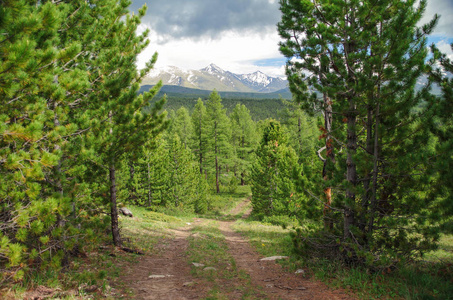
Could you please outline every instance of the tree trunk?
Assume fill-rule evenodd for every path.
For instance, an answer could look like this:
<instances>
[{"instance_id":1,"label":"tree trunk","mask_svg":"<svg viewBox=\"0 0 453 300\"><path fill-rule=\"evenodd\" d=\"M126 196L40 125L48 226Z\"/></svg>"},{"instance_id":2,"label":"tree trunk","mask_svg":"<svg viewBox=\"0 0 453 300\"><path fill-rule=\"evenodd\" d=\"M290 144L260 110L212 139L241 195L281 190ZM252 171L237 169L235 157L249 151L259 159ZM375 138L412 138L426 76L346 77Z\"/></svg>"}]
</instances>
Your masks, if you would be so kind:
<instances>
[{"instance_id":1,"label":"tree trunk","mask_svg":"<svg viewBox=\"0 0 453 300\"><path fill-rule=\"evenodd\" d=\"M372 234L374 225L375 213L377 205L377 187L378 183L377 182L378 172L379 150L379 118L380 104L378 99L376 106L376 110L375 133L374 146L373 159L374 157L373 166L373 177L372 190L371 207L369 219L368 230Z\"/></svg>"},{"instance_id":2,"label":"tree trunk","mask_svg":"<svg viewBox=\"0 0 453 300\"><path fill-rule=\"evenodd\" d=\"M220 170L219 169L218 158L218 154L217 135L217 122L214 122L214 126L215 150L215 162L216 180L216 192L219 193L220 193L219 179L219 174Z\"/></svg>"},{"instance_id":3,"label":"tree trunk","mask_svg":"<svg viewBox=\"0 0 453 300\"><path fill-rule=\"evenodd\" d=\"M63 157L61 157L58 161L58 163L55 168L54 170L54 174L55 182L54 181L55 190L63 199L64 193L64 191L62 182L61 178L62 174L62 163ZM53 100L53 110L55 111L54 120L54 126L56 127L60 126L60 124L56 111L57 107L57 103ZM63 223L65 222L60 213L58 213L57 216L57 227L61 227L65 224ZM54 148L55 152L61 150L60 144L56 144ZM75 217L75 205L74 200L72 204L74 219ZM54 80L55 81L53 82L58 84L58 76L55 76Z\"/></svg>"},{"instance_id":4,"label":"tree trunk","mask_svg":"<svg viewBox=\"0 0 453 300\"><path fill-rule=\"evenodd\" d=\"M364 193L361 202L361 211L360 216L358 222L358 227L361 232L365 233L367 230L366 226L368 222L368 212L372 195L371 186L371 180L372 172L370 171L363 180ZM366 134L366 153L370 155L373 153L373 122L374 112L372 104L369 104L367 108ZM369 95L369 99L370 103L374 98L374 95ZM365 241L366 243L366 237L364 235Z\"/></svg>"},{"instance_id":5,"label":"tree trunk","mask_svg":"<svg viewBox=\"0 0 453 300\"><path fill-rule=\"evenodd\" d=\"M202 165L203 161L203 155L200 149L199 160L200 175L201 174L203 174L203 169Z\"/></svg>"},{"instance_id":6,"label":"tree trunk","mask_svg":"<svg viewBox=\"0 0 453 300\"><path fill-rule=\"evenodd\" d=\"M346 190L346 200L344 212L344 239L348 239L352 237L350 230L350 227L354 225L355 221L354 217L354 206L356 197L355 190L357 180L356 165L354 161L357 147L356 120L355 103L354 98L350 96L348 100L349 104L349 110L347 116L347 162L346 160L347 167L347 171L346 178L349 184Z\"/></svg>"},{"instance_id":7,"label":"tree trunk","mask_svg":"<svg viewBox=\"0 0 453 300\"><path fill-rule=\"evenodd\" d=\"M113 241L114 245L120 247L121 245L121 239L119 230L118 213L117 205L116 184L116 180L115 173L116 171L114 166L112 162L109 168L110 186L110 194L111 216L111 226Z\"/></svg>"},{"instance_id":8,"label":"tree trunk","mask_svg":"<svg viewBox=\"0 0 453 300\"><path fill-rule=\"evenodd\" d=\"M246 137L242 136L242 151L241 160L244 160L245 158L244 150L245 144L245 138ZM243 170L241 173L241 186L244 186L245 184L245 174Z\"/></svg>"},{"instance_id":9,"label":"tree trunk","mask_svg":"<svg viewBox=\"0 0 453 300\"><path fill-rule=\"evenodd\" d=\"M332 103L329 97L324 93L323 98L324 98L325 108L324 117L325 121L326 139L325 145L326 147L326 158L324 162L323 171L322 177L325 181L329 180L330 174L327 174L327 166L329 163L334 164L335 162L335 157L333 144L331 135L332 129ZM324 194L326 198L323 214L324 214L324 222L325 228L333 229L333 221L328 215L332 201L331 187L326 187L324 190Z\"/></svg>"}]
</instances>

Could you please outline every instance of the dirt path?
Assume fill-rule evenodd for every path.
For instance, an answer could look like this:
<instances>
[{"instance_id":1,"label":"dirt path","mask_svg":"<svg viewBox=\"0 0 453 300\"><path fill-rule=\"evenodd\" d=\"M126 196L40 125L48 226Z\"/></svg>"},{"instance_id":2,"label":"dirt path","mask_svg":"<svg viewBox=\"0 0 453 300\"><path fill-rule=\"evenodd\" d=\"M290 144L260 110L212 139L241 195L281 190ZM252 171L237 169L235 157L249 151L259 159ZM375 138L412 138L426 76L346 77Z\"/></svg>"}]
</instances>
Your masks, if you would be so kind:
<instances>
[{"instance_id":1,"label":"dirt path","mask_svg":"<svg viewBox=\"0 0 453 300\"><path fill-rule=\"evenodd\" d=\"M127 287L131 289L135 299L204 299L210 290L209 283L202 279L193 277L190 272L190 267L186 253L188 245L187 239L191 234L192 225L180 229L171 231L175 238L170 238L158 246L158 253L150 256L145 256L141 258L139 263L129 265L121 279ZM233 221L219 221L219 228L226 239L230 254L236 262L237 268L248 274L252 288L258 292L254 295L266 295L253 298L263 299L355 299L341 290L331 290L322 283L305 278L299 274L285 272L279 264L274 261L260 261L261 256L252 248L246 239L232 229ZM216 278L216 282L225 287L237 285L236 279L222 279ZM243 295L239 288L232 293L228 295L228 299L250 299L247 295ZM236 215L243 211L248 202L245 200L236 206L229 214ZM199 225L204 222L198 219L195 225ZM244 215L251 213L249 208ZM131 299L125 295L124 299ZM149 277L155 275L153 279Z\"/></svg>"},{"instance_id":2,"label":"dirt path","mask_svg":"<svg viewBox=\"0 0 453 300\"><path fill-rule=\"evenodd\" d=\"M238 268L246 271L250 276L251 282L254 286L265 294L267 299L353 299L353 297L340 290L332 290L322 283L306 279L300 274L296 274L285 272L279 264L274 261L259 261L263 257L253 249L246 239L232 229L234 222L222 221L219 227L228 244L229 251L235 260ZM239 213L247 202L243 202L234 209L231 214L235 214ZM246 211L245 215L250 214L250 209Z\"/></svg>"},{"instance_id":3,"label":"dirt path","mask_svg":"<svg viewBox=\"0 0 453 300\"><path fill-rule=\"evenodd\" d=\"M190 267L187 262L185 254L188 245L187 238L191 233L192 224L185 227L170 231L174 237L164 240L158 245L156 254L149 256L143 256L140 260L138 264L131 264L124 270L120 281L122 281L128 289L132 290L135 299L173 299L177 300L181 299L200 299L203 295L196 289L197 283L197 279L193 278L190 273ZM123 299L131 299L127 295Z\"/></svg>"}]
</instances>

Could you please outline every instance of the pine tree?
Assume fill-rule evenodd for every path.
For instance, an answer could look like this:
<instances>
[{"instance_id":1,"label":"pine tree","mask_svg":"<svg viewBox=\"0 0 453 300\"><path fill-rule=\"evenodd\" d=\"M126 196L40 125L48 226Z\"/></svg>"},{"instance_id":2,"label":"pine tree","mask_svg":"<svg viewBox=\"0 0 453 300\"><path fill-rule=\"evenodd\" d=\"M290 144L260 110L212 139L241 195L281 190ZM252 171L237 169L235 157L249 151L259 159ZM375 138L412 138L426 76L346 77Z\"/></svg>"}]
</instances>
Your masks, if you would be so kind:
<instances>
[{"instance_id":1,"label":"pine tree","mask_svg":"<svg viewBox=\"0 0 453 300\"><path fill-rule=\"evenodd\" d=\"M185 148L190 149L192 145L193 137L194 133L193 124L188 111L184 106L179 108L176 112L175 116L171 118L171 123L168 130L171 137L173 133L177 134L181 142Z\"/></svg>"},{"instance_id":2,"label":"pine tree","mask_svg":"<svg viewBox=\"0 0 453 300\"><path fill-rule=\"evenodd\" d=\"M278 215L294 215L299 204L297 199L296 188L296 184L297 180L300 175L300 169L297 160L297 156L295 152L287 143L287 138L279 122L270 120L264 131L263 136L256 154L256 158L252 170L252 205L253 209L252 213L260 217Z\"/></svg>"},{"instance_id":3,"label":"pine tree","mask_svg":"<svg viewBox=\"0 0 453 300\"><path fill-rule=\"evenodd\" d=\"M304 181L299 184L298 192L303 193L304 189L315 190L324 190L325 199L322 200L327 204L324 207L324 217L326 227L330 227L330 214L328 209L331 199L327 198L330 194L329 187L324 185L327 179L326 174L321 174L326 172L324 157L324 167L322 161L317 157L318 151L326 148L320 146L321 141L325 135L316 127L318 120L313 116L311 116L304 111L296 101L290 101L282 100L285 107L279 114L282 123L288 133L288 143L295 151L298 156L298 162L302 169L302 176L310 176L311 182ZM320 207L314 206L309 206L305 205L305 214L299 214L315 220L319 219L321 211ZM300 195L304 202L308 203L307 199Z\"/></svg>"},{"instance_id":4,"label":"pine tree","mask_svg":"<svg viewBox=\"0 0 453 300\"><path fill-rule=\"evenodd\" d=\"M168 167L170 160L168 148L168 144L161 134L152 142L157 146L155 147L146 147L144 151L145 155L144 158L144 162L146 165L146 181L145 188L147 192L147 206L150 207L154 205L166 206L170 202L167 197L168 191L171 187L168 169Z\"/></svg>"},{"instance_id":5,"label":"pine tree","mask_svg":"<svg viewBox=\"0 0 453 300\"><path fill-rule=\"evenodd\" d=\"M195 181L191 154L190 150L186 148L180 140L178 135L175 133L171 140L169 151L169 163L167 167L167 170L169 174L169 184L170 188L167 198L172 200L174 207L182 207L186 204L192 202L191 199L193 196L195 188L194 183Z\"/></svg>"},{"instance_id":6,"label":"pine tree","mask_svg":"<svg viewBox=\"0 0 453 300\"><path fill-rule=\"evenodd\" d=\"M347 260L376 263L375 257L369 253L379 254L383 263L413 254L415 250L431 249L437 236L435 231L419 225L426 216L425 208L433 202L424 197L429 179L427 168L431 154L425 146L429 143L429 135L421 124L429 112L415 112L415 108L420 106L422 99L421 94L415 92L416 81L423 73L426 67L426 38L436 23L436 19L421 28L416 27L426 6L426 1L421 1L419 7L414 7L416 1L348 1L332 3L328 1L299 1L285 0L281 2L282 20L278 25L280 34L284 40L280 46L281 52L288 57L287 72L291 91L304 108L315 112L320 109L327 118L330 128L325 128L327 154L336 155L325 167L329 175L325 186L332 187L334 198L332 203L343 215L341 222L337 222L334 232L341 233L342 247ZM424 238L413 239L407 232L419 232ZM309 95L309 90L317 92L324 97L318 98L316 93Z\"/></svg>"},{"instance_id":7,"label":"pine tree","mask_svg":"<svg viewBox=\"0 0 453 300\"><path fill-rule=\"evenodd\" d=\"M319 137L319 131L316 125L317 121L315 117L310 117L307 113L302 110L297 102L293 101L282 100L286 108L278 113L282 124L286 127L289 135L288 141L291 147L295 150L299 157L299 163L303 163L312 159L315 152Z\"/></svg>"},{"instance_id":8,"label":"pine tree","mask_svg":"<svg viewBox=\"0 0 453 300\"><path fill-rule=\"evenodd\" d=\"M0 22L1 41L0 46L1 55L0 80L0 120L0 173L2 183L0 189L0 254L0 264L13 271L11 275L17 280L21 279L30 262L41 262L42 267L49 266L58 268L64 255L62 248L69 245L72 241L63 228L63 216L67 215L70 209L68 198L61 195L61 186L58 180L49 181L49 176L53 170L58 168L64 144L63 136L74 134L76 127L65 116L72 99L69 95L80 93L86 80L85 75L71 68L65 69L64 65L72 61L80 49L77 42L62 44L59 33L68 14L68 10L61 9L52 3L41 3L37 1L9 1L2 4ZM52 250L54 260L49 264Z\"/></svg>"},{"instance_id":9,"label":"pine tree","mask_svg":"<svg viewBox=\"0 0 453 300\"><path fill-rule=\"evenodd\" d=\"M230 115L232 127L232 144L235 154L235 172L237 172L240 177L241 185L245 185L246 179L250 173L250 169L252 161L252 154L256 147L258 141L255 124L251 118L250 112L245 105L237 104Z\"/></svg>"},{"instance_id":10,"label":"pine tree","mask_svg":"<svg viewBox=\"0 0 453 300\"><path fill-rule=\"evenodd\" d=\"M427 123L432 133L436 136L437 140L435 145L437 158L433 167L436 171L435 178L431 184L433 188L430 197L437 199L438 212L432 216L434 222L441 220L443 229L447 232L453 232L453 220L451 216L453 215L453 188L451 184L453 181L453 156L452 152L453 146L453 122L452 118L453 112L453 81L452 77L453 71L453 61L449 59L446 55L440 52L435 45L431 46L433 56L431 60L432 69L430 73L431 80L441 89L441 95L437 96L429 95L427 102L434 107L435 112L433 117L428 119ZM451 46L453 50L453 43Z\"/></svg>"},{"instance_id":11,"label":"pine tree","mask_svg":"<svg viewBox=\"0 0 453 300\"><path fill-rule=\"evenodd\" d=\"M192 120L194 131L193 145L193 149L195 154L198 158L200 174L205 174L207 177L206 161L207 157L208 145L208 124L209 120L207 114L206 108L202 100L199 97L192 113Z\"/></svg>"},{"instance_id":12,"label":"pine tree","mask_svg":"<svg viewBox=\"0 0 453 300\"><path fill-rule=\"evenodd\" d=\"M108 18L102 19L103 26L111 29L107 33L104 48L100 49L99 56L99 64L95 66L99 73L109 75L102 82L98 94L93 95L102 105L95 112L100 120L105 120L105 123L98 123L93 133L96 138L94 146L99 156L100 164L108 167L110 191L111 224L113 241L116 246L121 246L121 238L119 233L117 203L116 169L120 166L120 157L127 152L140 151L142 145L166 127L166 123L164 120L165 114L158 113L165 100L156 103L154 108L148 113L142 113L143 109L157 92L161 85L156 85L151 91L138 95L140 81L151 68L157 59L156 54L148 64L146 68L138 72L136 68L136 57L149 43L145 39L147 32L140 36L136 36L136 29L145 13L146 7L142 8L137 15L129 15L127 10L128 2L118 4L113 0L110 7L114 14ZM124 17L124 21L117 21Z\"/></svg>"},{"instance_id":13,"label":"pine tree","mask_svg":"<svg viewBox=\"0 0 453 300\"><path fill-rule=\"evenodd\" d=\"M223 166L224 173L228 169L228 165L232 158L231 147L229 143L231 132L230 121L226 114L226 111L221 103L222 99L215 89L210 95L206 104L206 110L209 122L208 138L210 150L208 154L211 159L211 163L214 167L216 190L218 194L220 191L220 178Z\"/></svg>"},{"instance_id":14,"label":"pine tree","mask_svg":"<svg viewBox=\"0 0 453 300\"><path fill-rule=\"evenodd\" d=\"M58 269L70 250L83 240L87 242L97 237L92 230L103 224L102 212L107 191L106 180L107 168L101 166L117 167L124 152L136 152L144 140L162 130L163 116L157 114L162 101L147 116L141 113L143 107L159 88L137 97L140 80L152 66L155 58L139 73L135 66L136 55L147 45L146 34L136 36L135 31L145 10L141 9L138 16L127 16L129 1L100 0L94 5L84 0L64 1L10 1L2 3L0 25L3 40L0 44L1 55L0 91L2 104L0 110L0 172L2 179L0 190L1 233L0 238L0 264L11 270L16 279L20 279L29 265ZM114 221L116 207L111 204ZM112 200L116 191L112 183ZM116 176L111 176L113 184Z\"/></svg>"}]
</instances>

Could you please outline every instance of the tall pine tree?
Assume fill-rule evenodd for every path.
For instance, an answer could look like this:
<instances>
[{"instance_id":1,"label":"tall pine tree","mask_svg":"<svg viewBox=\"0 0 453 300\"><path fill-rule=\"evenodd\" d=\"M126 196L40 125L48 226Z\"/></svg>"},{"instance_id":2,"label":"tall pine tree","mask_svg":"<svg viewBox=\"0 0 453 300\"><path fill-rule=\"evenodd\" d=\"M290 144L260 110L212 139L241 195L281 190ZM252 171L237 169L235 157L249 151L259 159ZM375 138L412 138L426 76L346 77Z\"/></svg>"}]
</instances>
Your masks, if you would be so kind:
<instances>
[{"instance_id":1,"label":"tall pine tree","mask_svg":"<svg viewBox=\"0 0 453 300\"><path fill-rule=\"evenodd\" d=\"M438 213L433 215L433 221L437 222L442 219L442 227L447 232L453 232L453 187L450 182L453 182L453 111L453 62L447 55L443 53L434 45L431 45L433 56L431 60L432 68L430 74L431 79L441 90L440 96L429 95L429 99L428 103L433 106L435 111L434 116L428 120L427 124L432 132L437 138L435 146L437 158L434 167L436 171L435 179L432 183L433 189L431 197L437 199ZM453 43L451 47L453 50Z\"/></svg>"},{"instance_id":2,"label":"tall pine tree","mask_svg":"<svg viewBox=\"0 0 453 300\"><path fill-rule=\"evenodd\" d=\"M245 105L237 104L230 115L232 131L231 139L232 146L235 153L234 155L235 159L235 167L236 176L240 177L241 185L245 185L246 179L249 175L252 161L252 154L256 147L257 146L258 138L255 124L251 118L250 112Z\"/></svg>"},{"instance_id":3,"label":"tall pine tree","mask_svg":"<svg viewBox=\"0 0 453 300\"><path fill-rule=\"evenodd\" d=\"M414 110L421 105L422 95L415 92L416 80L425 72L427 55L426 46L426 37L433 29L436 19L421 28L416 27L426 7L426 1L420 1L419 7L415 7L416 1L361 1L351 0L340 2L306 0L302 1L281 0L282 21L278 24L280 35L284 39L280 47L282 53L288 57L287 72L291 90L303 107L314 112L320 110L329 116L329 128L325 128L327 155L335 153L335 159L325 166L330 174L325 183L326 187L332 187L333 204L341 213L343 218L337 220L333 231L342 241L341 248L347 260L375 263L378 256L383 264L405 257L432 247L437 236L434 229L423 221L432 201L424 196L429 184L428 159L432 154L426 146L429 142L429 135L423 127L423 119L431 112ZM409 232L418 232L423 239L408 235ZM310 96L308 90L318 92Z\"/></svg>"},{"instance_id":4,"label":"tall pine tree","mask_svg":"<svg viewBox=\"0 0 453 300\"><path fill-rule=\"evenodd\" d=\"M96 150L99 165L108 168L112 235L114 244L119 247L121 243L118 221L117 198L116 170L120 165L120 159L123 154L141 150L143 144L165 128L165 114L158 114L165 100L156 103L153 109L146 113L142 112L159 89L161 85L157 85L150 91L138 95L139 86L142 79L153 66L157 58L156 54L144 69L137 72L136 62L137 56L148 44L146 37L147 33L137 36L136 31L141 19L145 13L146 7L142 8L137 15L129 15L127 8L131 2L123 1L119 4L112 0L109 7L109 18L101 19L101 26L110 29L106 32L104 48L100 49L98 54L100 58L94 70L107 75L100 80L101 88L97 94L93 94L94 100L101 104L98 109L93 111L97 118L104 121L97 124L93 132L93 146Z\"/></svg>"},{"instance_id":5,"label":"tall pine tree","mask_svg":"<svg viewBox=\"0 0 453 300\"><path fill-rule=\"evenodd\" d=\"M298 203L296 191L296 183L299 176L301 175L296 153L288 144L286 135L279 122L271 119L264 131L260 144L256 152L256 157L252 169L252 178L251 182L252 190L252 205L253 209L252 213L261 218L265 216L282 215L294 215L297 208Z\"/></svg>"},{"instance_id":6,"label":"tall pine tree","mask_svg":"<svg viewBox=\"0 0 453 300\"><path fill-rule=\"evenodd\" d=\"M214 90L209 97L206 104L206 110L209 122L208 137L210 151L208 152L208 156L210 159L210 163L214 168L216 191L218 194L220 191L220 178L223 168L223 172L227 171L232 158L231 144L229 144L231 132L230 121L221 102L222 100L219 94Z\"/></svg>"},{"instance_id":7,"label":"tall pine tree","mask_svg":"<svg viewBox=\"0 0 453 300\"><path fill-rule=\"evenodd\" d=\"M204 174L207 178L207 166L206 159L207 161L208 143L208 132L209 128L208 126L209 120L207 114L206 108L202 100L199 98L195 106L191 116L194 130L193 143L193 149L198 161L199 165L200 174Z\"/></svg>"}]
</instances>

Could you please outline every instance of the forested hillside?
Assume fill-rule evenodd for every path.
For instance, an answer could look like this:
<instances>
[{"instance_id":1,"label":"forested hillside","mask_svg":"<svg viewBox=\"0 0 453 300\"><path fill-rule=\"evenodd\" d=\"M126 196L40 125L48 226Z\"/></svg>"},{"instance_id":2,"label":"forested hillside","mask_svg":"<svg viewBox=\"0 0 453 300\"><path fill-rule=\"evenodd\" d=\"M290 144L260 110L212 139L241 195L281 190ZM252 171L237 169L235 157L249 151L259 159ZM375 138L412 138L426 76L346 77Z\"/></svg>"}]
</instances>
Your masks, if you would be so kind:
<instances>
[{"instance_id":1,"label":"forested hillside","mask_svg":"<svg viewBox=\"0 0 453 300\"><path fill-rule=\"evenodd\" d=\"M282 17L278 25L281 52L286 58L286 69L291 97L282 90L280 94L225 93L214 90L188 94L186 89L161 91L162 85L142 86L142 81L157 62L155 53L143 69L137 69L137 57L148 45L148 30L139 30L146 6L136 14L129 12L130 1L105 0L41 1L1 1L0 26L0 287L21 284L31 288L40 276L70 270L75 257L95 253L106 246L144 255L129 238L124 239L122 226L131 225L119 217L119 208L130 207L141 213L140 222L155 213L166 220L162 211L199 217L216 214L223 195L235 195L237 189L248 189L251 208L247 221L291 227L285 237L294 258L313 267L359 268L361 274L384 276L422 259L438 247L440 238L453 232L453 118L453 62L435 46L427 47L427 37L436 25L437 18L419 27L427 1L341 1L281 0L280 6ZM451 277L451 265L441 264L440 271ZM416 86L420 78L426 78L422 87Z\"/></svg>"},{"instance_id":2,"label":"forested hillside","mask_svg":"<svg viewBox=\"0 0 453 300\"><path fill-rule=\"evenodd\" d=\"M284 100L291 100L291 94L288 89L273 93L247 93L233 92L217 91L222 98L222 103L227 110L227 114L230 114L237 104L244 104L250 111L252 118L256 121L268 118L273 118L278 119L280 111L284 110ZM191 113L198 99L206 101L212 91L185 88L176 86L163 86L158 94L153 99L150 103L156 102L166 96L166 102L163 108L169 111L178 109L185 106ZM142 85L139 91L147 91L153 87L148 85Z\"/></svg>"}]
</instances>

